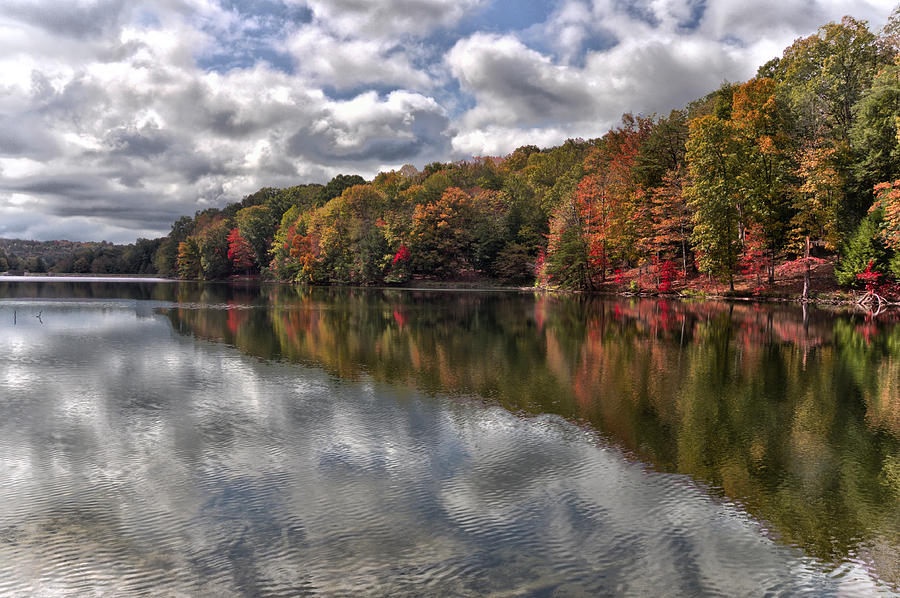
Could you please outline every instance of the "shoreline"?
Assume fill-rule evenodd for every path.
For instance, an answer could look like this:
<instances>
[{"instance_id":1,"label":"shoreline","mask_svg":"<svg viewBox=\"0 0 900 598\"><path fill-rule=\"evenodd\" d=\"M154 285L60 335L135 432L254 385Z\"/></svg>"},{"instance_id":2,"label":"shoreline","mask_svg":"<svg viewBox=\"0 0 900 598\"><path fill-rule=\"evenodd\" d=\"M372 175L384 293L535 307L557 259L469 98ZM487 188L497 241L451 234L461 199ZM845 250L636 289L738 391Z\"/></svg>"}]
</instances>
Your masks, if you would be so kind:
<instances>
[{"instance_id":1,"label":"shoreline","mask_svg":"<svg viewBox=\"0 0 900 598\"><path fill-rule=\"evenodd\" d=\"M738 291L722 293L691 287L685 287L686 292L676 292L664 293L649 291L638 292L597 289L593 290L578 290L536 286L505 285L482 281L446 281L421 279L394 285L371 285L329 284L309 286L404 290L413 291L529 292L550 295L564 295L625 299L657 299L677 301L717 301L751 303L783 303L788 304L845 307L851 307L864 312L869 311L858 302L866 293L856 290L841 290L815 293L803 302L801 295L789 293L757 294ZM219 280L207 281L119 274L103 275L63 274L41 274L13 275L0 274L0 282L75 282L174 283L240 284L244 283L302 285L291 281L267 279L257 276L245 276ZM897 308L897 304L889 304L887 308Z\"/></svg>"},{"instance_id":2,"label":"shoreline","mask_svg":"<svg viewBox=\"0 0 900 598\"><path fill-rule=\"evenodd\" d=\"M14 275L0 274L0 282L67 282L71 281L92 282L149 282L160 283L177 282L177 280L159 277L151 277L136 275L126 275L120 274L98 275L66 274L42 274Z\"/></svg>"}]
</instances>

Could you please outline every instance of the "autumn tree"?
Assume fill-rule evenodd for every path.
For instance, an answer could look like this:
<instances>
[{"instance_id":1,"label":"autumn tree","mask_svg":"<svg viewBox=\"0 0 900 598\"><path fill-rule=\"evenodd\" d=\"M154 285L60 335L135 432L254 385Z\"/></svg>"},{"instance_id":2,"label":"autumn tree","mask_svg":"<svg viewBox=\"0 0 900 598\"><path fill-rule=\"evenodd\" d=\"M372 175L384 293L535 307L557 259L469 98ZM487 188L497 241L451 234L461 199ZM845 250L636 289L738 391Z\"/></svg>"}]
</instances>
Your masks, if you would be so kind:
<instances>
[{"instance_id":1,"label":"autumn tree","mask_svg":"<svg viewBox=\"0 0 900 598\"><path fill-rule=\"evenodd\" d=\"M196 241L200 259L200 267L202 278L206 280L222 279L232 273L231 262L228 258L228 237L230 229L226 220L221 214L216 214L207 219L201 220L201 226L192 236Z\"/></svg>"},{"instance_id":2,"label":"autumn tree","mask_svg":"<svg viewBox=\"0 0 900 598\"><path fill-rule=\"evenodd\" d=\"M796 123L801 145L814 143L834 150L832 161L841 179L845 180L845 197L837 207L839 224L842 236L850 233L871 204L871 188L878 180L859 179L860 172L854 168L853 143L855 124L858 112L856 106L870 87L880 67L886 63L884 52L880 51L877 37L869 30L865 21L844 17L840 23L829 23L819 28L816 34L796 41L785 50L782 57L772 61L760 69L760 76L770 76L779 83L779 92L785 97L797 119Z\"/></svg>"},{"instance_id":3,"label":"autumn tree","mask_svg":"<svg viewBox=\"0 0 900 598\"><path fill-rule=\"evenodd\" d=\"M727 277L733 290L733 275L741 249L741 228L745 210L738 180L740 172L740 145L731 122L712 115L706 115L690 122L690 136L686 146L690 177L690 181L685 190L685 196L694 212L694 225L692 240L698 252L697 260L700 270L721 277Z\"/></svg>"},{"instance_id":4,"label":"autumn tree","mask_svg":"<svg viewBox=\"0 0 900 598\"><path fill-rule=\"evenodd\" d=\"M398 171L391 171L389 172L381 172L373 179L372 183L373 187L383 194L387 198L396 198L400 192L413 184L411 180L405 177Z\"/></svg>"},{"instance_id":5,"label":"autumn tree","mask_svg":"<svg viewBox=\"0 0 900 598\"><path fill-rule=\"evenodd\" d=\"M296 273L292 279L298 282L313 283L326 282L329 277L323 262L321 244L321 232L324 227L323 218L326 208L324 207L302 214L293 226L294 230L290 242L290 255L293 261L292 268Z\"/></svg>"},{"instance_id":6,"label":"autumn tree","mask_svg":"<svg viewBox=\"0 0 900 598\"><path fill-rule=\"evenodd\" d=\"M872 212L879 212L883 215L880 230L880 236L886 246L895 253L891 261L890 267L895 277L900 278L900 179L890 183L881 183L875 187L876 200L872 207Z\"/></svg>"},{"instance_id":7,"label":"autumn tree","mask_svg":"<svg viewBox=\"0 0 900 598\"><path fill-rule=\"evenodd\" d=\"M540 148L534 145L525 145L517 148L510 154L506 156L500 167L505 173L516 172L523 170L527 166L529 158L533 154L540 153Z\"/></svg>"},{"instance_id":8,"label":"autumn tree","mask_svg":"<svg viewBox=\"0 0 900 598\"><path fill-rule=\"evenodd\" d=\"M591 258L583 224L581 211L574 192L563 199L562 203L555 211L551 220L545 259L542 262L543 270L537 274L542 279L548 281L550 285L571 288L591 290L593 287Z\"/></svg>"},{"instance_id":9,"label":"autumn tree","mask_svg":"<svg viewBox=\"0 0 900 598\"><path fill-rule=\"evenodd\" d=\"M255 263L253 250L249 243L242 237L238 228L235 228L230 231L228 238L228 257L236 270L241 270L246 273L253 267Z\"/></svg>"},{"instance_id":10,"label":"autumn tree","mask_svg":"<svg viewBox=\"0 0 900 598\"><path fill-rule=\"evenodd\" d=\"M380 281L389 263L392 252L385 238L382 216L386 206L386 198L376 187L370 184L352 186L345 189L340 199L339 217L347 220L343 228L347 232L346 247L350 249L350 255L345 257L350 263L350 281L358 283L370 283Z\"/></svg>"},{"instance_id":11,"label":"autumn tree","mask_svg":"<svg viewBox=\"0 0 900 598\"><path fill-rule=\"evenodd\" d=\"M745 230L739 262L742 274L756 280L755 292L762 290L762 275L769 273L771 261L769 255L766 238L761 225L755 223Z\"/></svg>"},{"instance_id":12,"label":"autumn tree","mask_svg":"<svg viewBox=\"0 0 900 598\"><path fill-rule=\"evenodd\" d=\"M593 143L580 139L568 139L562 145L542 151L531 153L528 157L527 163L521 172L532 186L543 191L553 186L558 178L567 172L576 164L582 162L595 147Z\"/></svg>"},{"instance_id":13,"label":"autumn tree","mask_svg":"<svg viewBox=\"0 0 900 598\"><path fill-rule=\"evenodd\" d=\"M893 11L879 34L878 45L881 52L884 56L896 58L900 53L900 4Z\"/></svg>"},{"instance_id":14,"label":"autumn tree","mask_svg":"<svg viewBox=\"0 0 900 598\"><path fill-rule=\"evenodd\" d=\"M687 274L689 258L689 248L693 224L693 213L684 196L684 178L681 167L664 175L660 184L649 191L649 198L652 224L649 237L646 242L651 252L659 258L671 254L679 255L683 273Z\"/></svg>"},{"instance_id":15,"label":"autumn tree","mask_svg":"<svg viewBox=\"0 0 900 598\"><path fill-rule=\"evenodd\" d=\"M663 184L665 177L684 167L685 161L685 147L688 137L688 123L685 111L679 110L672 110L668 117L660 118L650 129L646 138L641 145L639 154L636 156L633 170L636 182L644 188L648 190Z\"/></svg>"},{"instance_id":16,"label":"autumn tree","mask_svg":"<svg viewBox=\"0 0 900 598\"><path fill-rule=\"evenodd\" d=\"M643 142L649 134L652 124L650 120L625 114L622 127L612 130L603 137L604 143L585 159L585 170L587 174L578 185L575 191L575 200L580 212L592 265L599 273L601 281L605 282L607 270L613 261L627 259L636 260L645 248L644 241L647 237L649 210L644 209L647 205L643 191L637 183L633 171Z\"/></svg>"},{"instance_id":17,"label":"autumn tree","mask_svg":"<svg viewBox=\"0 0 900 598\"><path fill-rule=\"evenodd\" d=\"M161 242L155 258L154 263L157 272L160 276L167 277L179 276L179 270L177 266L177 260L181 243L190 235L194 227L194 221L188 216L182 216L172 224L170 232Z\"/></svg>"},{"instance_id":18,"label":"autumn tree","mask_svg":"<svg viewBox=\"0 0 900 598\"><path fill-rule=\"evenodd\" d=\"M589 262L592 270L599 272L601 282L605 282L607 271L618 247L616 241L620 240L618 224L621 216L616 211L620 206L608 185L605 176L595 174L584 177L576 189L574 196L576 206L578 210L589 258Z\"/></svg>"},{"instance_id":19,"label":"autumn tree","mask_svg":"<svg viewBox=\"0 0 900 598\"><path fill-rule=\"evenodd\" d=\"M179 243L176 262L178 276L183 279L195 280L201 278L200 257L199 245L196 239L192 237L189 237L180 243Z\"/></svg>"},{"instance_id":20,"label":"autumn tree","mask_svg":"<svg viewBox=\"0 0 900 598\"><path fill-rule=\"evenodd\" d=\"M295 260L291 259L291 250L293 238L296 234L296 224L301 214L300 208L294 205L284 212L268 253L271 257L270 266L272 274L280 280L292 280L297 274Z\"/></svg>"},{"instance_id":21,"label":"autumn tree","mask_svg":"<svg viewBox=\"0 0 900 598\"><path fill-rule=\"evenodd\" d=\"M848 142L854 121L854 106L870 86L879 66L884 60L878 49L877 38L868 28L866 22L847 16L839 23L829 23L819 28L816 34L796 41L785 50L781 58L769 62L760 69L759 76L772 78L784 84L787 98L801 118L800 123L807 137L813 137L823 129L837 142Z\"/></svg>"},{"instance_id":22,"label":"autumn tree","mask_svg":"<svg viewBox=\"0 0 900 598\"><path fill-rule=\"evenodd\" d=\"M385 209L385 197L374 185L366 184L346 187L340 196L333 198L320 208L300 215L289 225L285 219L275 239L289 247L290 261L279 268L293 273L296 279L306 282L328 281L359 284L365 284L380 281L389 262L391 251L384 234L384 224L381 217ZM282 248L272 251L276 258L282 254Z\"/></svg>"},{"instance_id":23,"label":"autumn tree","mask_svg":"<svg viewBox=\"0 0 900 598\"><path fill-rule=\"evenodd\" d=\"M471 252L474 208L472 199L469 194L458 188L452 187L446 189L437 201L416 205L410 230L408 246L416 269L419 273L447 276L457 273L471 264Z\"/></svg>"},{"instance_id":24,"label":"autumn tree","mask_svg":"<svg viewBox=\"0 0 900 598\"><path fill-rule=\"evenodd\" d=\"M454 185L448 173L444 170L437 170L429 175L423 182L417 200L421 203L425 204L438 202L445 191Z\"/></svg>"},{"instance_id":25,"label":"autumn tree","mask_svg":"<svg viewBox=\"0 0 900 598\"><path fill-rule=\"evenodd\" d=\"M264 205L254 205L242 209L235 215L235 221L241 235L253 250L255 262L260 268L268 264L268 254L277 223L271 209Z\"/></svg>"},{"instance_id":26,"label":"autumn tree","mask_svg":"<svg viewBox=\"0 0 900 598\"><path fill-rule=\"evenodd\" d=\"M683 273L688 269L689 240L692 228L691 212L683 195L684 180L687 169L685 162L685 146L688 136L688 125L685 111L673 110L668 117L662 118L654 123L641 147L632 170L636 183L641 187L644 194L644 205L641 212L647 220L646 237L642 243L659 263L666 257L679 255Z\"/></svg>"},{"instance_id":27,"label":"autumn tree","mask_svg":"<svg viewBox=\"0 0 900 598\"><path fill-rule=\"evenodd\" d=\"M757 224L754 241L763 245L769 267L767 274L769 283L774 282L774 266L776 253L783 248L787 238L791 213L791 196L793 188L794 153L787 110L777 98L775 80L762 78L752 80L736 88L733 95L732 120L734 133L741 146L737 180L738 192L746 203L747 213L741 215L744 219L743 225Z\"/></svg>"},{"instance_id":28,"label":"autumn tree","mask_svg":"<svg viewBox=\"0 0 900 598\"><path fill-rule=\"evenodd\" d=\"M900 178L900 146L896 141L898 131L896 121L900 113L900 54L893 63L882 68L875 78L871 87L864 92L861 98L854 107L855 121L851 131L851 137L856 156L854 167L856 178L868 189L882 181L892 181Z\"/></svg>"},{"instance_id":29,"label":"autumn tree","mask_svg":"<svg viewBox=\"0 0 900 598\"><path fill-rule=\"evenodd\" d=\"M838 245L838 234L837 210L844 193L844 184L835 161L835 150L820 142L810 144L800 151L797 169L797 176L800 182L795 194L793 205L795 213L791 221L792 229L791 233L804 258L804 282L802 298L807 299L810 286L810 265L811 251L814 244L821 243L830 250L835 250Z\"/></svg>"}]
</instances>

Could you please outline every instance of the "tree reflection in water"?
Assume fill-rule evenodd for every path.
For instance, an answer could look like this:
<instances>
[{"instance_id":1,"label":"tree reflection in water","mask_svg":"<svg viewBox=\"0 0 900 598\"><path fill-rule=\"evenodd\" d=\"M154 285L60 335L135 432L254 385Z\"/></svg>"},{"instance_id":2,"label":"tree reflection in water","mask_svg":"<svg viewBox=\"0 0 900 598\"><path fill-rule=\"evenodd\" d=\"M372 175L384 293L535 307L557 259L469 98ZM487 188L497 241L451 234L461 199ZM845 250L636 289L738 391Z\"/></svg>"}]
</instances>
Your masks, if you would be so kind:
<instances>
[{"instance_id":1,"label":"tree reflection in water","mask_svg":"<svg viewBox=\"0 0 900 598\"><path fill-rule=\"evenodd\" d=\"M590 426L637 458L662 471L685 473L759 517L779 539L827 562L837 563L852 557L863 559L891 584L900 583L900 521L900 329L894 316L874 320L788 305L737 304L720 302L618 301L595 298L504 293L289 287L276 285L253 288L181 285L173 289L175 305L167 312L176 330L232 345L253 356L311 364L348 379L370 376L380 382L436 394L476 396L522 414L555 413Z\"/></svg>"}]
</instances>

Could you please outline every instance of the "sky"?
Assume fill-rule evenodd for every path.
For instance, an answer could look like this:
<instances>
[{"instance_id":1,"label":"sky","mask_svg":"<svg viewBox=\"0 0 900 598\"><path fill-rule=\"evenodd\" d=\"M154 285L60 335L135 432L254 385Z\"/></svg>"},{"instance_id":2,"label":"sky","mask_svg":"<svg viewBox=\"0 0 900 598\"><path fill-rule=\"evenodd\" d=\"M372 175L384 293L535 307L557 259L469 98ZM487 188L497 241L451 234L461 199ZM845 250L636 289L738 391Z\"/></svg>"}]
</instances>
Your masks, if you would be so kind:
<instances>
[{"instance_id":1,"label":"sky","mask_svg":"<svg viewBox=\"0 0 900 598\"><path fill-rule=\"evenodd\" d=\"M507 154L522 145L554 146L569 138L601 137L625 112L666 114L728 82L744 81L793 41L846 14L868 21L875 32L885 23L897 0L323 0L2 0L0 16L0 238L102 240L125 243L165 235L176 218L238 200L260 188L326 182L337 173L372 175L410 163L421 169L426 163Z\"/></svg>"}]
</instances>

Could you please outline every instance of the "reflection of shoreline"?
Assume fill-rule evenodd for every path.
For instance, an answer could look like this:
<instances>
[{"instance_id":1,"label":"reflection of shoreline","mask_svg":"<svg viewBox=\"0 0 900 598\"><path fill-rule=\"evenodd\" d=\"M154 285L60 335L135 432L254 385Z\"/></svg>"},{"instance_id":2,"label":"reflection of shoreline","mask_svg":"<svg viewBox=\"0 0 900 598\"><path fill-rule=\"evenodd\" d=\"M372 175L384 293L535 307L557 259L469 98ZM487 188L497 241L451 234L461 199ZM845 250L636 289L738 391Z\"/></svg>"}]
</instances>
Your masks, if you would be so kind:
<instances>
[{"instance_id":1,"label":"reflection of shoreline","mask_svg":"<svg viewBox=\"0 0 900 598\"><path fill-rule=\"evenodd\" d=\"M7 480L0 484L0 497L9 508L0 513L0 568L5 568L3 587L38 594L84 590L122 595L187 595L232 596L325 594L414 596L422 594L472 596L506 594L606 595L613 579L618 592L630 595L701 594L755 594L777 582L783 591L833 593L842 586L819 562L760 535L760 525L741 508L715 498L683 476L661 475L619 455L556 417L524 418L472 401L432 400L417 393L399 395L363 376L358 384L335 381L320 370L248 359L240 352L172 333L163 321L137 323L125 308L115 313L87 310L51 313L59 329L41 329L44 344L24 343L0 334L1 347L23 346L24 352L13 360L28 378L51 385L20 394L0 392L0 400L13 407L0 442ZM257 320L230 321L247 344ZM870 589L879 583L853 565L844 569ZM321 303L313 309L288 308L294 314L322 315L329 305ZM408 327L423 314L407 309ZM237 318L264 310L234 309Z\"/></svg>"},{"instance_id":2,"label":"reflection of shoreline","mask_svg":"<svg viewBox=\"0 0 900 598\"><path fill-rule=\"evenodd\" d=\"M341 378L414 389L426 395L476 397L527 419L548 412L582 424L609 444L653 470L684 474L718 497L740 506L771 529L780 544L795 546L826 563L864 562L895 587L900 581L886 556L900 544L896 515L900 507L900 326L889 319L873 320L851 314L840 315L788 305L650 300L612 301L597 297L536 294L251 285L67 283L0 285L0 295L14 285L23 296L42 295L42 300L120 297L123 305L155 306L188 347L192 336L234 346L245 354L276 362L299 362ZM239 353L214 382L252 407L271 404L242 369ZM142 337L140 367L155 371L161 361L178 362L161 349L151 351ZM235 406L215 401L206 415L215 421ZM284 407L305 418L310 412L288 401ZM272 393L293 387L289 374ZM130 378L133 369L120 366L118 372ZM178 402L177 393L158 395ZM190 353L178 367L191 365ZM328 406L341 415L341 404Z\"/></svg>"},{"instance_id":3,"label":"reflection of shoreline","mask_svg":"<svg viewBox=\"0 0 900 598\"><path fill-rule=\"evenodd\" d=\"M900 530L891 521L900 508L900 490L883 485L893 455L900 457L900 389L892 382L900 377L900 327L890 321L868 321L863 317L783 304L766 305L728 302L612 301L598 297L331 288L263 287L264 300L250 295L231 300L232 309L168 310L176 331L230 344L251 355L314 365L351 381L370 376L376 381L439 395L476 395L518 414L552 413L590 426L630 454L661 471L684 473L746 506L753 515L776 526L780 538L827 562L840 562L874 532L884 530L889 545L900 545Z\"/></svg>"},{"instance_id":4,"label":"reflection of shoreline","mask_svg":"<svg viewBox=\"0 0 900 598\"><path fill-rule=\"evenodd\" d=\"M800 296L766 296L705 293L701 295L693 294L665 294L646 292L639 293L596 290L591 292L528 286L499 286L476 283L437 280L418 280L391 286L335 285L305 285L279 280L267 280L256 276L204 281L172 278L147 277L124 274L107 274L100 276L87 274L65 273L59 274L32 273L23 275L0 275L0 283L125 283L140 284L172 283L176 286L209 286L262 289L268 287L288 289L355 290L382 292L471 293L493 294L501 293L533 295L539 297L576 300L617 302L640 301L678 303L697 305L708 303L736 306L769 307L788 307L801 310ZM807 306L839 315L866 315L853 298L811 297L806 302ZM900 321L900 310L893 310L889 308L878 318L883 321Z\"/></svg>"}]
</instances>

